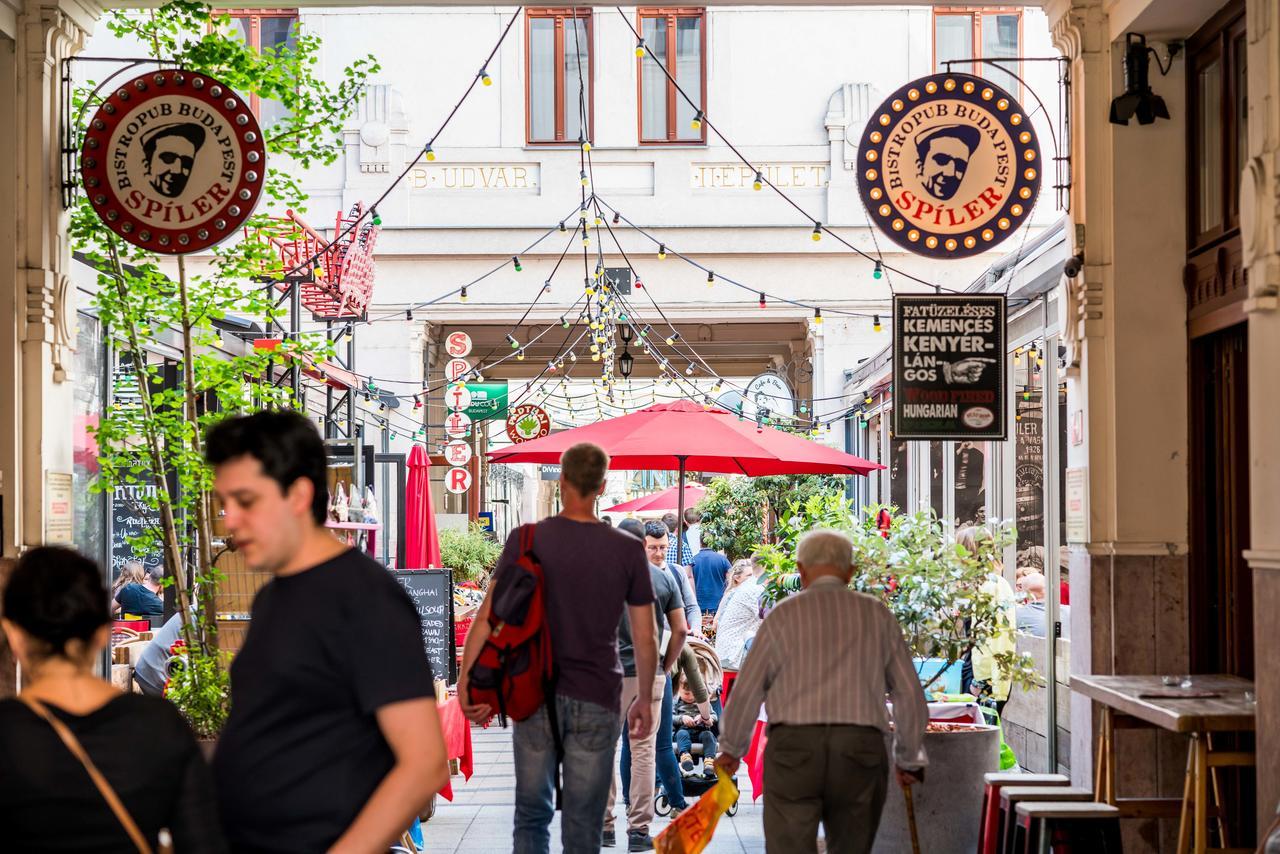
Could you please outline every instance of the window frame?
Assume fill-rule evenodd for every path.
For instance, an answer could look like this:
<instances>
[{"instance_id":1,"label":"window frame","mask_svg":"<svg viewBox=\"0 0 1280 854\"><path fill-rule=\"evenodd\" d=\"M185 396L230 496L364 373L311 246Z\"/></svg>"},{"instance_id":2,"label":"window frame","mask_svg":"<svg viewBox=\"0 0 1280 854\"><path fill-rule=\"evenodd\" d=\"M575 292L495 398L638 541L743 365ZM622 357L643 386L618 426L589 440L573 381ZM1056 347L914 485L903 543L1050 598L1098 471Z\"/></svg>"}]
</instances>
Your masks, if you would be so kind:
<instances>
[{"instance_id":1,"label":"window frame","mask_svg":"<svg viewBox=\"0 0 1280 854\"><path fill-rule=\"evenodd\" d=\"M300 34L300 8L222 8L213 10L214 17L224 15L236 19L248 19L250 23L248 47L261 56L261 19L266 18L291 18L294 22L294 27ZM257 93L251 93L249 100L252 113L257 118L261 118L261 98Z\"/></svg>"},{"instance_id":2,"label":"window frame","mask_svg":"<svg viewBox=\"0 0 1280 854\"><path fill-rule=\"evenodd\" d=\"M1242 122L1235 109L1237 101L1236 45L1247 37L1245 11L1243 1L1225 7L1188 41L1186 58L1187 158L1186 188L1187 196L1187 253L1193 255L1239 233L1239 200L1240 176L1245 164L1238 162L1238 145ZM1222 173L1219 177L1222 209L1222 217L1216 225L1204 231L1199 230L1201 200L1199 186L1199 169L1202 159L1200 143L1199 70L1204 62L1216 59L1220 64L1220 137Z\"/></svg>"},{"instance_id":3,"label":"window frame","mask_svg":"<svg viewBox=\"0 0 1280 854\"><path fill-rule=\"evenodd\" d=\"M1025 46L1025 20L1022 7L982 6L936 6L932 8L931 25L931 69L938 69L937 48L937 18L942 17L954 17L965 16L969 18L969 29L971 49L970 59L982 59L982 16L988 14L1016 15L1018 22L1018 44L1017 51L1020 56ZM1016 91L1009 93L1021 103L1023 96L1023 64L1020 60L1010 70L1015 77ZM981 72L987 67L985 62L972 62L967 73L986 78ZM942 73L935 70L930 73Z\"/></svg>"},{"instance_id":4,"label":"window frame","mask_svg":"<svg viewBox=\"0 0 1280 854\"><path fill-rule=\"evenodd\" d=\"M524 81L525 139L528 146L553 146L576 145L579 140L565 138L564 104L565 92L565 19L577 18L586 22L586 45L588 64L585 83L587 91L587 113L584 131L586 140L594 140L594 7L538 7L525 9L524 46ZM555 140L533 140L532 135L532 93L531 54L530 50L532 23L534 19L551 18L555 20L554 48L556 69L554 77L554 90Z\"/></svg>"},{"instance_id":5,"label":"window frame","mask_svg":"<svg viewBox=\"0 0 1280 854\"><path fill-rule=\"evenodd\" d=\"M680 18L696 18L700 20L700 52L701 66L700 95L701 111L705 114L707 110L707 89L708 69L707 42L708 16L704 7L642 7L637 10L636 30L643 35L645 19L667 18L667 70L679 82L678 69L672 66L672 60L676 53L676 21ZM645 57L637 57L637 97L636 106L637 128L637 140L640 146L705 146L707 142L707 127L704 121L697 139L680 139L677 134L678 94L675 85L669 79L665 83L667 90L667 139L645 139L644 134L643 114L644 100L643 64Z\"/></svg>"}]
</instances>

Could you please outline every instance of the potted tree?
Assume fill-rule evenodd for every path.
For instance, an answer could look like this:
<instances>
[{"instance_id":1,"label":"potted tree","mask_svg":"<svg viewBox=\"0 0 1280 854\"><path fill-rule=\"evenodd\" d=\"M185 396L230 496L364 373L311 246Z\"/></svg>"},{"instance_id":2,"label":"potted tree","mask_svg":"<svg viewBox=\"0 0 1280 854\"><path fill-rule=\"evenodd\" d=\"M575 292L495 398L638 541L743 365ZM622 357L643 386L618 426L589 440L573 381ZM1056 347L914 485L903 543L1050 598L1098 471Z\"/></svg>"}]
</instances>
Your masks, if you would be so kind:
<instances>
[{"instance_id":1,"label":"potted tree","mask_svg":"<svg viewBox=\"0 0 1280 854\"><path fill-rule=\"evenodd\" d=\"M231 314L269 322L276 311L276 296L253 282L281 262L266 240L242 239L221 244L193 272L180 255L174 264L116 238L82 195L71 211L69 234L75 251L99 273L93 303L110 346L121 356L123 370L117 382L117 400L95 427L101 474L94 487L101 492L135 485L160 522L133 539L136 551L161 555L180 612L193 615L184 622L167 693L202 738L215 738L227 714L226 658L219 651L214 599L218 578L212 476L203 459L202 437L210 424L229 413L301 405L289 389L274 382L282 357L318 362L332 350L324 335L302 335L266 352L250 347L238 354L227 352L215 322ZM200 3L174 0L155 10L108 12L104 23L108 32L149 52L154 60L214 76L241 93L280 102L286 110L264 133L269 160L263 182L270 204L302 210L307 198L295 173L315 163L331 164L342 150L341 132L377 63L370 55L345 68L335 85L316 77L320 43L316 35L298 33L288 46L259 52L244 42L229 18ZM165 383L162 363L148 357L148 346L163 335L182 352L177 382ZM75 93L76 107L84 113L97 107L103 95L91 81ZM268 221L262 210L247 222L246 234L255 234Z\"/></svg>"},{"instance_id":2,"label":"potted tree","mask_svg":"<svg viewBox=\"0 0 1280 854\"><path fill-rule=\"evenodd\" d=\"M989 523L973 554L957 543L930 511L897 515L885 533L873 526L880 508L869 508L865 523L858 522L851 503L842 496L818 495L793 503L779 520L779 543L763 547L769 567L764 596L774 602L800 589L794 563L795 547L801 534L821 527L841 530L852 539L854 572L851 588L879 598L895 616L914 658L942 660L943 668L931 668L922 681L922 690L929 692L949 667L962 660L967 653L993 639L999 632L1011 631L989 577L1007 545L1015 540L1011 524ZM971 851L975 847L984 774L999 769L999 730L989 725L931 724L924 740L930 763L924 784L915 792L915 808L923 851ZM902 799L892 781L876 844L875 851L899 852L912 849ZM995 655L995 664L1018 685L1033 684L1036 679L1030 657L1012 652Z\"/></svg>"}]
</instances>

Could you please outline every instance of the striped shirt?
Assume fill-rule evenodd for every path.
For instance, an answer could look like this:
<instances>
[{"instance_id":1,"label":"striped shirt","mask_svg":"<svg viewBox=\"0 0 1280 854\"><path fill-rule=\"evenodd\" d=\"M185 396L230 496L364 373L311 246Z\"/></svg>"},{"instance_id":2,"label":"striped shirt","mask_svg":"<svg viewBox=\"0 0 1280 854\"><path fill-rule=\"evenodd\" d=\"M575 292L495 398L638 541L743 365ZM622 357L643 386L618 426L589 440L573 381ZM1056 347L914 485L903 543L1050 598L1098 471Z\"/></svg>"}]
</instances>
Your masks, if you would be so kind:
<instances>
[{"instance_id":1,"label":"striped shirt","mask_svg":"<svg viewBox=\"0 0 1280 854\"><path fill-rule=\"evenodd\" d=\"M851 591L837 577L819 577L804 591L780 602L764 620L736 680L722 723L721 750L733 756L745 756L762 702L771 725L849 724L871 726L890 731L885 695L889 694L894 710L894 761L900 768L915 769L927 764L923 743L928 708L899 625L887 608L873 597Z\"/></svg>"}]
</instances>

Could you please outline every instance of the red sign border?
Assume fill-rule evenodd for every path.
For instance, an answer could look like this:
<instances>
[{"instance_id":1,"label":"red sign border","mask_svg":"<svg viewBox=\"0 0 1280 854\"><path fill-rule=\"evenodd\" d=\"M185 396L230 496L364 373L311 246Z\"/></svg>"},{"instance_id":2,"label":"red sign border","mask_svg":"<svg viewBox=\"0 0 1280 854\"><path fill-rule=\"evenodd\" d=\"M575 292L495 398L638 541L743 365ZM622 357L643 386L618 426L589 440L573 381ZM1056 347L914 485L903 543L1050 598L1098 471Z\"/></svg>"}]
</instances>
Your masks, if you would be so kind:
<instances>
[{"instance_id":1,"label":"red sign border","mask_svg":"<svg viewBox=\"0 0 1280 854\"><path fill-rule=\"evenodd\" d=\"M127 242L158 254L177 255L198 252L218 244L234 234L255 209L262 195L265 181L266 153L262 131L250 107L229 87L208 75L180 69L163 69L140 75L122 84L100 106L89 123L81 153L82 182L91 205L108 228ZM222 117L237 134L242 158L239 181L224 205L189 228L167 229L145 223L129 213L107 175L106 153L113 131L126 114L149 101L175 92L202 102Z\"/></svg>"}]
</instances>

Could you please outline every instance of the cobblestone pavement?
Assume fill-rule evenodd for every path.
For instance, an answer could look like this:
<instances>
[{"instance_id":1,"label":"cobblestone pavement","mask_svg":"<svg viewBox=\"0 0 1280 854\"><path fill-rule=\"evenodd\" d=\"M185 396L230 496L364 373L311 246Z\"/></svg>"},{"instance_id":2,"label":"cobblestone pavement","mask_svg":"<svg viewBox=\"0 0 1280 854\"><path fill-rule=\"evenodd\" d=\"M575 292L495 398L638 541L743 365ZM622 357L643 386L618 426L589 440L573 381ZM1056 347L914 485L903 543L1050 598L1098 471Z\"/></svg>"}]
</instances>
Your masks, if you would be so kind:
<instances>
[{"instance_id":1,"label":"cobblestone pavement","mask_svg":"<svg viewBox=\"0 0 1280 854\"><path fill-rule=\"evenodd\" d=\"M492 727L486 730L473 728L474 773L470 781L464 783L461 777L453 777L455 803L439 799L435 816L424 827L427 853L458 852L468 854L508 854L512 851L513 797L515 781L510 731ZM750 799L750 782L743 767L738 774L738 783L743 789L736 817L723 816L706 854L764 854L761 804ZM560 851L558 814L551 827L552 852ZM670 823L668 819L656 817L650 832L655 836ZM617 806L618 830L625 831L626 820L624 807L620 802ZM619 832L621 846L607 851L626 852L625 832Z\"/></svg>"}]
</instances>

